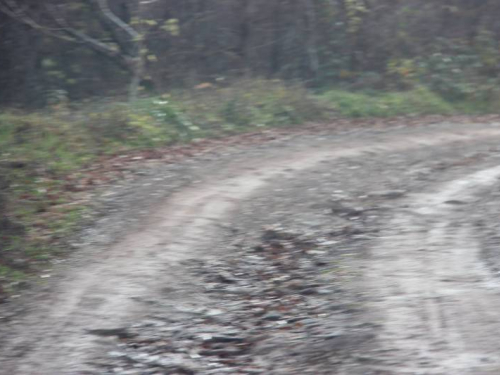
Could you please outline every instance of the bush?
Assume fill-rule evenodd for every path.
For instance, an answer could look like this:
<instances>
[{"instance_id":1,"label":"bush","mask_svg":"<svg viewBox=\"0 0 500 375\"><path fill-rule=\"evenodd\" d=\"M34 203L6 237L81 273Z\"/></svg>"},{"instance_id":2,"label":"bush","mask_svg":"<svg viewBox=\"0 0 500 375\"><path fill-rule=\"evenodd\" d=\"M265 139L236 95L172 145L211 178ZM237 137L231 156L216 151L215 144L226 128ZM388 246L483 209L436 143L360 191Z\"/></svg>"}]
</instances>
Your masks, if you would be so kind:
<instances>
[{"instance_id":1,"label":"bush","mask_svg":"<svg viewBox=\"0 0 500 375\"><path fill-rule=\"evenodd\" d=\"M493 100L500 94L498 75L500 71L500 51L495 36L481 31L472 45L462 41L438 40L434 46L432 52L415 60L418 71L418 79L436 92L448 99L457 101L464 100L470 100L486 102Z\"/></svg>"},{"instance_id":2,"label":"bush","mask_svg":"<svg viewBox=\"0 0 500 375\"><path fill-rule=\"evenodd\" d=\"M240 131L247 128L255 128L271 126L286 126L295 125L324 118L327 109L303 87L297 84L287 84L278 80L269 81L263 80L239 80L227 87L218 88L211 88L207 90L197 90L181 93L177 98L182 108L199 128L205 131L216 129L231 131Z\"/></svg>"}]
</instances>

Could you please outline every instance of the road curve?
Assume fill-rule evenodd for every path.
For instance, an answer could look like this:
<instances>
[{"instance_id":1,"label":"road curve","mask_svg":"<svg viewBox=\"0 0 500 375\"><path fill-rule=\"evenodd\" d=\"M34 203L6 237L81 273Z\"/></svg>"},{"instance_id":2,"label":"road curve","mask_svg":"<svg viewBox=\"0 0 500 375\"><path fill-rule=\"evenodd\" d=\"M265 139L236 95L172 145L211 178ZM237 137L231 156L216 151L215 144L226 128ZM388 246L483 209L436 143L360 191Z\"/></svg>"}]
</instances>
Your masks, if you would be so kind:
<instances>
[{"instance_id":1,"label":"road curve","mask_svg":"<svg viewBox=\"0 0 500 375\"><path fill-rule=\"evenodd\" d=\"M246 160L228 161L225 169L209 174L200 182L181 190L157 205L139 227L105 249L83 268L69 266L61 268L61 282L54 286L48 300L31 301L28 312L3 328L0 358L0 375L20 375L85 374L91 358L106 346L102 339L88 332L97 329L115 329L128 323L148 308L141 300L152 299L164 285L176 284L175 271L184 259L221 256L213 248L220 229L220 222L229 218L240 203L257 192L266 192L269 180L279 175L293 175L313 168L325 160L358 159L395 154L422 148L454 147L461 144L488 142L500 138L500 126L447 126L371 133L367 132L342 140L342 134L332 143L329 138L288 141L279 152L267 151ZM388 228L372 251L372 256L366 266L367 289L375 296L370 305L375 314L382 315L380 341L386 355L380 356L384 364L372 369L397 374L427 373L432 374L500 374L500 342L492 332L500 333L500 291L478 259L478 247L466 218L457 214L463 201L469 200L486 185L493 183L500 175L500 168L496 167L463 177L408 199L408 208L396 213Z\"/></svg>"}]
</instances>

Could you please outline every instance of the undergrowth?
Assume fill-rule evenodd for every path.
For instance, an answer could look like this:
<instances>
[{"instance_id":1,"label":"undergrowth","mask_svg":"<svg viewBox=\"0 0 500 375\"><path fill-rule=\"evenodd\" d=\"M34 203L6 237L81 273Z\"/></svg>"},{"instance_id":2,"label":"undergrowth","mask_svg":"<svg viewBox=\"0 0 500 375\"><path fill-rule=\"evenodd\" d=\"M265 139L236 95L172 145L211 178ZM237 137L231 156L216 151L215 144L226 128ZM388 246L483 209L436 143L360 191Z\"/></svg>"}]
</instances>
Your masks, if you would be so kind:
<instances>
[{"instance_id":1,"label":"undergrowth","mask_svg":"<svg viewBox=\"0 0 500 375\"><path fill-rule=\"evenodd\" d=\"M351 118L408 116L425 115L456 115L460 114L473 115L496 113L500 110L500 101L493 97L486 100L481 100L472 98L465 100L447 100L438 94L423 86L420 86L409 91L393 92L388 92L371 90L359 91L331 90L321 93L318 97L336 113L343 117Z\"/></svg>"}]
</instances>

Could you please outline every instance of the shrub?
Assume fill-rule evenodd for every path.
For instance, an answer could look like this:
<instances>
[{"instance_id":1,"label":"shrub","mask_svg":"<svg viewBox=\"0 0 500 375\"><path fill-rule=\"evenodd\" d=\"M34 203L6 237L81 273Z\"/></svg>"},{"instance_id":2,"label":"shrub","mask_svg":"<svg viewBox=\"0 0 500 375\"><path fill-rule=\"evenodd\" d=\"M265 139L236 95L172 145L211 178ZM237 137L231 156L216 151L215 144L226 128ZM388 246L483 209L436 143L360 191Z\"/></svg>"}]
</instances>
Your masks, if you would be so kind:
<instances>
[{"instance_id":1,"label":"shrub","mask_svg":"<svg viewBox=\"0 0 500 375\"><path fill-rule=\"evenodd\" d=\"M250 127L285 126L294 125L309 121L317 120L325 116L326 108L304 88L297 84L287 84L278 80L269 81L263 80L239 80L227 87L205 91L195 91L181 93L178 97L178 102L182 104L182 108L188 115L202 130L209 131L215 128L230 131L238 131Z\"/></svg>"},{"instance_id":2,"label":"shrub","mask_svg":"<svg viewBox=\"0 0 500 375\"><path fill-rule=\"evenodd\" d=\"M444 97L451 100L471 100L487 102L499 96L499 82L498 78L500 62L500 51L498 47L498 43L492 35L483 32L478 35L473 46L462 41L438 40L431 53L416 59L417 74L419 80Z\"/></svg>"}]
</instances>

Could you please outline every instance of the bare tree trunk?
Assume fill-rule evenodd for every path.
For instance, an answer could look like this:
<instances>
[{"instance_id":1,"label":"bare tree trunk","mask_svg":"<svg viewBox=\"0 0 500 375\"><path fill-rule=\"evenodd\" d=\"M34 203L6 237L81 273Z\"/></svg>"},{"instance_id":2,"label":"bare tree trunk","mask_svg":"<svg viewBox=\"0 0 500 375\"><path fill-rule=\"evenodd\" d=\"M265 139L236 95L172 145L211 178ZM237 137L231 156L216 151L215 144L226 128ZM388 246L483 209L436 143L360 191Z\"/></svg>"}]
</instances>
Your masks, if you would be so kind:
<instances>
[{"instance_id":1,"label":"bare tree trunk","mask_svg":"<svg viewBox=\"0 0 500 375\"><path fill-rule=\"evenodd\" d=\"M313 1L309 0L303 0L302 4L304 5L305 11L307 29L306 34L307 32L307 45L306 47L309 60L309 68L314 80L318 79L320 67L317 44L316 35L316 29L317 25L316 12Z\"/></svg>"},{"instance_id":2,"label":"bare tree trunk","mask_svg":"<svg viewBox=\"0 0 500 375\"><path fill-rule=\"evenodd\" d=\"M142 57L138 56L140 57L135 58L130 70L131 74L131 79L129 85L129 89L128 98L129 102L133 102L137 100L139 95L140 84L142 80L144 72L144 63Z\"/></svg>"}]
</instances>

